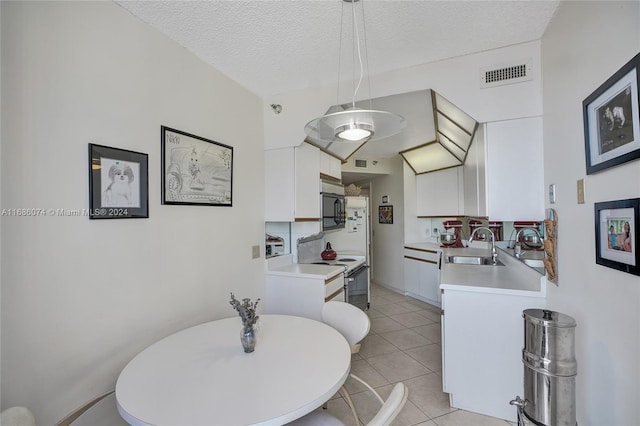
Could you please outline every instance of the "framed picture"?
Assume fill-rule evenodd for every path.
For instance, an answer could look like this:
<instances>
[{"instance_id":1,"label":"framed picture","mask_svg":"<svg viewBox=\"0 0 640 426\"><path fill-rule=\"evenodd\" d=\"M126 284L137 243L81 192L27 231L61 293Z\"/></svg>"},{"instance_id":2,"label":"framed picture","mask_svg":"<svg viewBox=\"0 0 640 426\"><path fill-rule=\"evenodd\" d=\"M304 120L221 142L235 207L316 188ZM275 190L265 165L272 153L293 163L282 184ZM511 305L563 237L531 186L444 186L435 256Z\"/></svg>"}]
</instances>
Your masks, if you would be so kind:
<instances>
[{"instance_id":1,"label":"framed picture","mask_svg":"<svg viewBox=\"0 0 640 426\"><path fill-rule=\"evenodd\" d=\"M595 204L596 257L596 263L605 266L636 275L640 275L640 258L637 244L639 240L638 226L640 222L639 212L640 208L640 198L596 203Z\"/></svg>"},{"instance_id":2,"label":"framed picture","mask_svg":"<svg viewBox=\"0 0 640 426\"><path fill-rule=\"evenodd\" d=\"M591 174L640 158L640 116L639 101L640 71L640 54L638 54L583 101L583 112L585 141L586 163L587 174Z\"/></svg>"},{"instance_id":3,"label":"framed picture","mask_svg":"<svg viewBox=\"0 0 640 426\"><path fill-rule=\"evenodd\" d=\"M382 196L382 202L383 204L387 204L389 201L389 197L387 195L383 195L385 196Z\"/></svg>"},{"instance_id":4,"label":"framed picture","mask_svg":"<svg viewBox=\"0 0 640 426\"><path fill-rule=\"evenodd\" d=\"M93 144L89 144L89 219L148 218L148 154Z\"/></svg>"},{"instance_id":5,"label":"framed picture","mask_svg":"<svg viewBox=\"0 0 640 426\"><path fill-rule=\"evenodd\" d=\"M232 181L233 147L177 130L161 126L162 204L173 204L215 206L232 206Z\"/></svg>"},{"instance_id":6,"label":"framed picture","mask_svg":"<svg viewBox=\"0 0 640 426\"><path fill-rule=\"evenodd\" d=\"M379 223L392 224L393 224L393 206L391 205L387 205L385 206L379 206Z\"/></svg>"}]
</instances>

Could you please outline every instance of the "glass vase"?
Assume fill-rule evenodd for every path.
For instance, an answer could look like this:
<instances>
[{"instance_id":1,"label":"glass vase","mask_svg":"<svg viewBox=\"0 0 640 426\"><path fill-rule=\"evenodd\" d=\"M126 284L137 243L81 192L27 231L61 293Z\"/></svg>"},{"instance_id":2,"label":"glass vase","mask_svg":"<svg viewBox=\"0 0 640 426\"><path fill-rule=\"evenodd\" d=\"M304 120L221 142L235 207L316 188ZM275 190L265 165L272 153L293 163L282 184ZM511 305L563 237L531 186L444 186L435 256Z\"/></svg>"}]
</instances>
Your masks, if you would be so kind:
<instances>
[{"instance_id":1,"label":"glass vase","mask_svg":"<svg viewBox=\"0 0 640 426\"><path fill-rule=\"evenodd\" d=\"M256 342L256 335L254 327L251 325L245 326L241 329L241 333L240 337L243 348L245 353L250 353L254 351Z\"/></svg>"}]
</instances>

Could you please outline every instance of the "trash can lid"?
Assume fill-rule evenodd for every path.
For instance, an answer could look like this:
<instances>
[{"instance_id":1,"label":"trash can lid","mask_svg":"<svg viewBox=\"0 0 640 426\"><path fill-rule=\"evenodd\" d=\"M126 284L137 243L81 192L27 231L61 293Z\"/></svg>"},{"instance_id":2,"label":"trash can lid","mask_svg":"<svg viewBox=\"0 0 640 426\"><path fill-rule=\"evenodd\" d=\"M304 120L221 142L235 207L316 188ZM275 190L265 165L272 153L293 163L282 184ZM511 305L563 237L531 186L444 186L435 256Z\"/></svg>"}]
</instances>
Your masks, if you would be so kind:
<instances>
[{"instance_id":1,"label":"trash can lid","mask_svg":"<svg viewBox=\"0 0 640 426\"><path fill-rule=\"evenodd\" d=\"M576 327L576 321L570 316L558 312L545 309L527 309L523 311L523 318L528 319L532 322L555 327Z\"/></svg>"}]
</instances>

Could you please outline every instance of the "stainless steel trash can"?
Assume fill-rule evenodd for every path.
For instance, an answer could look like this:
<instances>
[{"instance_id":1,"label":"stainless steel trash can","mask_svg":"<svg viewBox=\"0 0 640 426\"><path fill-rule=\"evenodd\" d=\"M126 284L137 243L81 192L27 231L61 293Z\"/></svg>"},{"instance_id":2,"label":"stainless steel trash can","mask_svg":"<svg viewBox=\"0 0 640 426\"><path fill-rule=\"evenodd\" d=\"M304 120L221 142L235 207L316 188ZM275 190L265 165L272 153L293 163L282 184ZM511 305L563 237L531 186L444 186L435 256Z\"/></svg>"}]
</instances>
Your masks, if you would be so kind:
<instances>
[{"instance_id":1,"label":"stainless steel trash can","mask_svg":"<svg viewBox=\"0 0 640 426\"><path fill-rule=\"evenodd\" d=\"M524 401L518 397L510 403L518 407L518 422L520 426L535 425L558 426L576 426L575 385L575 377L577 373L577 363L575 359L575 320L568 315L544 309L528 309L523 311L524 325L524 347L522 351L522 358L524 370Z\"/></svg>"}]
</instances>

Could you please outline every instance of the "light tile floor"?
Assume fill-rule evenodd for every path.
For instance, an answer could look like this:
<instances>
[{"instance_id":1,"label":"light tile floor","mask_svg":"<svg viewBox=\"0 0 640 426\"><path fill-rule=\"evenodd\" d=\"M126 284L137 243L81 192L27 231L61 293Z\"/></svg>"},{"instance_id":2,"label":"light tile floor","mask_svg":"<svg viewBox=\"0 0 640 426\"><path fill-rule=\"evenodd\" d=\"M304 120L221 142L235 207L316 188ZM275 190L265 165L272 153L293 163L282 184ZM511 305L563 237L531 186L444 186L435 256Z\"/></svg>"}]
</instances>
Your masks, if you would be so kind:
<instances>
[{"instance_id":1,"label":"light tile floor","mask_svg":"<svg viewBox=\"0 0 640 426\"><path fill-rule=\"evenodd\" d=\"M374 387L382 397L386 398L395 383L402 381L409 387L409 395L407 403L393 424L397 426L507 426L515 424L504 420L456 409L449 406L448 394L442 393L440 312L438 308L379 286L371 284L371 307L367 312L371 321L371 330L362 343L361 351L352 357L352 372ZM372 419L381 406L371 392L351 378L346 384L358 411L361 421L365 424ZM339 394L328 402L328 411L348 425L354 426L355 421L346 400Z\"/></svg>"}]
</instances>

